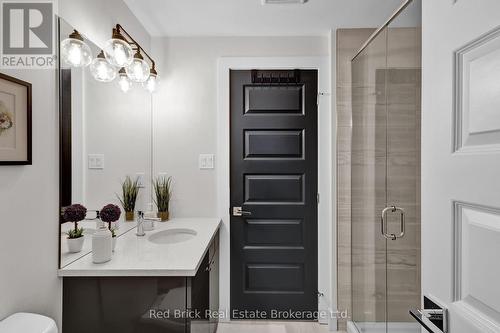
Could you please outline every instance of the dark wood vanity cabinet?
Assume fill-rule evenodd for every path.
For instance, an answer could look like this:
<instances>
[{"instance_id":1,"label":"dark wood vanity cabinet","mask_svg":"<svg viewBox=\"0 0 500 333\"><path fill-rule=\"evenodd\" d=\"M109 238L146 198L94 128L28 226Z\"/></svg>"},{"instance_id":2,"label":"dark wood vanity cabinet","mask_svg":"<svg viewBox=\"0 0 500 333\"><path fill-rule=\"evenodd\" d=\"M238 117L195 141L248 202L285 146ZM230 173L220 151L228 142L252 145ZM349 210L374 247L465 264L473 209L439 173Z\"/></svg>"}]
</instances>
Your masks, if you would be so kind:
<instances>
[{"instance_id":1,"label":"dark wood vanity cabinet","mask_svg":"<svg viewBox=\"0 0 500 333\"><path fill-rule=\"evenodd\" d=\"M218 250L219 246L218 241L218 237L216 237L209 247L209 250L195 276L186 280L187 283L186 290L187 309L191 309L191 313L187 315L187 321L188 323L186 332L197 333L215 333L217 329L219 305L219 264L218 258L219 254Z\"/></svg>"},{"instance_id":2,"label":"dark wood vanity cabinet","mask_svg":"<svg viewBox=\"0 0 500 333\"><path fill-rule=\"evenodd\" d=\"M218 297L218 237L214 238L195 276L190 277L174 276L156 276L138 277L134 276L92 277L63 277L63 333L189 333L213 333L217 330L219 304Z\"/></svg>"}]
</instances>

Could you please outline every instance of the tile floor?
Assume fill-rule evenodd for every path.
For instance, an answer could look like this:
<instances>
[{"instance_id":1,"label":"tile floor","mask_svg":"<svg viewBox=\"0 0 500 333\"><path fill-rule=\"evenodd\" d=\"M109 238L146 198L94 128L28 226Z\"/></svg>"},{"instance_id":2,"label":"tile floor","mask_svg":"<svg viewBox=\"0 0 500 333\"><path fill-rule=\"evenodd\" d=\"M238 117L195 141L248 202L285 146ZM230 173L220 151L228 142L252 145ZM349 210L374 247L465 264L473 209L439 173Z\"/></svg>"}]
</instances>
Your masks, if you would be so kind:
<instances>
[{"instance_id":1,"label":"tile floor","mask_svg":"<svg viewBox=\"0 0 500 333\"><path fill-rule=\"evenodd\" d=\"M319 325L318 323L308 322L300 322L260 321L234 321L230 323L219 323L217 333L329 333L328 326L324 325ZM340 331L336 333L346 333Z\"/></svg>"}]
</instances>

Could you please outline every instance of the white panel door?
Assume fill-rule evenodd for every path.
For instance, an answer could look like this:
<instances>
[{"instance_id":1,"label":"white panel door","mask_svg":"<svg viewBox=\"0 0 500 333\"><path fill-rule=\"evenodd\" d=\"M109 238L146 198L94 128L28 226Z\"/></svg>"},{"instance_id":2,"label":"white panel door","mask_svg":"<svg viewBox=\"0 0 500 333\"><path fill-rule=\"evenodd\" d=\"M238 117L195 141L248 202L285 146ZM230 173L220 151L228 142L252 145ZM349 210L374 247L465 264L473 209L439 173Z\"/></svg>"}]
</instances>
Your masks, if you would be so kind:
<instances>
[{"instance_id":1,"label":"white panel door","mask_svg":"<svg viewBox=\"0 0 500 333\"><path fill-rule=\"evenodd\" d=\"M423 0L422 117L422 293L436 299L449 308L449 333L500 332L500 0Z\"/></svg>"}]
</instances>

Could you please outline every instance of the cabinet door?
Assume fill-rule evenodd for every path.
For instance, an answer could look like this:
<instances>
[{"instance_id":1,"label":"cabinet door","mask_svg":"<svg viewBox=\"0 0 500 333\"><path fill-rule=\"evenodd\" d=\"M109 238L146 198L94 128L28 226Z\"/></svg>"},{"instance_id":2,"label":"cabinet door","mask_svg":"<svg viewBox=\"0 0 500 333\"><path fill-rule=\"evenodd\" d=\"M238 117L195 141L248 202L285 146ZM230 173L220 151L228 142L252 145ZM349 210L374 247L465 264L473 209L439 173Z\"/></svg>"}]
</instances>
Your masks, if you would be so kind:
<instances>
[{"instance_id":1,"label":"cabinet door","mask_svg":"<svg viewBox=\"0 0 500 333\"><path fill-rule=\"evenodd\" d=\"M186 333L186 319L173 316L158 316L157 314L186 308L186 277L65 277L63 281L63 332L78 333L178 333Z\"/></svg>"},{"instance_id":2,"label":"cabinet door","mask_svg":"<svg viewBox=\"0 0 500 333\"><path fill-rule=\"evenodd\" d=\"M209 253L207 253L204 258L195 276L187 279L187 300L188 304L187 308L189 312L188 319L188 325L189 329L188 332L195 333L208 333L208 319L204 316L209 307Z\"/></svg>"},{"instance_id":3,"label":"cabinet door","mask_svg":"<svg viewBox=\"0 0 500 333\"><path fill-rule=\"evenodd\" d=\"M217 314L219 310L219 254L218 250L219 246L219 239L217 234L209 247L209 249L202 262L195 277L187 278L187 308L192 311L188 321L188 328L187 332L194 333L215 333L217 328L218 319Z\"/></svg>"},{"instance_id":4,"label":"cabinet door","mask_svg":"<svg viewBox=\"0 0 500 333\"><path fill-rule=\"evenodd\" d=\"M215 333L217 329L218 319L217 314L219 310L219 235L217 234L215 238L209 251L210 260L209 271L209 308L212 315L209 319L209 333Z\"/></svg>"}]
</instances>

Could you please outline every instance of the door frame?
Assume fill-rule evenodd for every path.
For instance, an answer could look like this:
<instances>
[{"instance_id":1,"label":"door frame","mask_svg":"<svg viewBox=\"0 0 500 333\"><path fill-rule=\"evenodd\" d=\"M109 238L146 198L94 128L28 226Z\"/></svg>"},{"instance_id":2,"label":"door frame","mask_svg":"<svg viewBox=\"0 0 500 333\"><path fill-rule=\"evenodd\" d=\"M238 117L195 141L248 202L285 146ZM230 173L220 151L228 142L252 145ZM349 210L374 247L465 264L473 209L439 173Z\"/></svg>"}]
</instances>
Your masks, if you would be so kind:
<instances>
[{"instance_id":1,"label":"door frame","mask_svg":"<svg viewBox=\"0 0 500 333\"><path fill-rule=\"evenodd\" d=\"M332 117L331 106L331 81L330 59L327 55L319 57L222 57L218 59L217 74L217 174L216 180L217 206L217 212L222 221L220 232L220 249L219 254L220 270L219 285L220 283L219 308L226 314L221 321L230 321L230 218L229 214L230 206L230 82L229 70L274 69L318 69L318 190L320 197L318 208L318 289L323 295L320 299L318 310L329 316L318 318L320 323L330 325L330 329L335 330L337 325L336 321L331 314L336 310L337 299L336 276L337 259L336 252L336 206L332 203L336 202L334 177L335 167L335 129L336 117Z\"/></svg>"}]
</instances>

